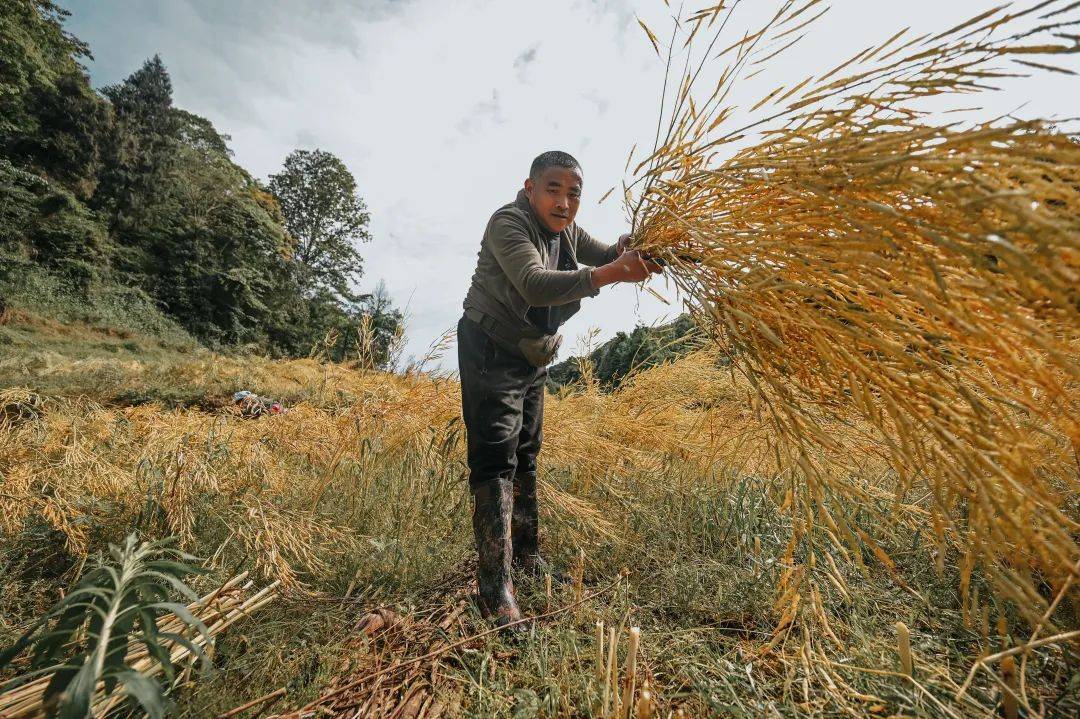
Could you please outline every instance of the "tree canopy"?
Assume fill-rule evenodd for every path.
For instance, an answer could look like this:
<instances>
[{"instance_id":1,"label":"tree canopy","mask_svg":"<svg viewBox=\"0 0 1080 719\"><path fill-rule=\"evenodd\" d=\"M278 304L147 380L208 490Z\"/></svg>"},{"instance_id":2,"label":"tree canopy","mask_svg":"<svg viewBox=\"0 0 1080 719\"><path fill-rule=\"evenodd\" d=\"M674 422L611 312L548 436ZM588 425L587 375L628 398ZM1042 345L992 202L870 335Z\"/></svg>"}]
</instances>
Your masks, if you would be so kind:
<instances>
[{"instance_id":1,"label":"tree canopy","mask_svg":"<svg viewBox=\"0 0 1080 719\"><path fill-rule=\"evenodd\" d=\"M365 204L357 192L355 180L342 161L330 153L318 149L313 151L296 150L286 158L282 172L270 176L269 189L279 201L284 215L286 228L295 241L293 256L299 272L298 280L305 293L329 292L343 301L357 301L350 284L362 275L362 260L355 243L371 240L367 228L369 218Z\"/></svg>"}]
</instances>

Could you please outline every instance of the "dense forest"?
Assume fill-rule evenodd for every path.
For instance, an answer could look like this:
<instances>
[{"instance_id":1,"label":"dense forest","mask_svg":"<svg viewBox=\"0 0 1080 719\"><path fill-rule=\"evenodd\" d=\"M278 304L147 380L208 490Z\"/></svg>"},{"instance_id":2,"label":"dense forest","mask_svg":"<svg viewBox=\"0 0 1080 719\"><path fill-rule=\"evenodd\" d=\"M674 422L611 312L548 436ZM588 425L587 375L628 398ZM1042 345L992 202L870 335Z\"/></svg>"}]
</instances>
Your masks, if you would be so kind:
<instances>
[{"instance_id":1,"label":"dense forest","mask_svg":"<svg viewBox=\"0 0 1080 719\"><path fill-rule=\"evenodd\" d=\"M83 63L92 58L89 47L64 29L65 11L50 0L5 0L0 6L0 306L47 314L57 307L75 307L87 321L107 320L141 330L174 330L215 349L243 347L277 356L307 355L317 346L329 359L342 360L375 346L375 364L384 365L403 318L382 290L365 295L355 291L363 269L357 244L369 240L369 217L352 175L337 157L322 150L296 150L285 159L282 169L263 184L233 161L228 138L204 118L174 106L169 74L160 57L150 58L121 83L94 90Z\"/></svg>"}]
</instances>

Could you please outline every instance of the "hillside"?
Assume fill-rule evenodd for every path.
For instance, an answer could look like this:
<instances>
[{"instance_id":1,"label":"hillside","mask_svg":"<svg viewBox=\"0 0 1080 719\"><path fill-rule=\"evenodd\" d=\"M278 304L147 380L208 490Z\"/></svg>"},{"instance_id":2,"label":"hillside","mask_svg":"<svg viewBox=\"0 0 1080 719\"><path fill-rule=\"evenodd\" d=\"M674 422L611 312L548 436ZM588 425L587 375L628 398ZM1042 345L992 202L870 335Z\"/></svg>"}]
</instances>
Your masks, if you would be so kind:
<instances>
[{"instance_id":1,"label":"hillside","mask_svg":"<svg viewBox=\"0 0 1080 719\"><path fill-rule=\"evenodd\" d=\"M330 151L299 149L286 156L281 170L262 182L235 162L227 135L202 117L173 105L171 76L159 56L151 57L121 83L93 89L83 63L91 57L91 49L64 28L67 12L49 0L13 0L0 6L0 294L3 304L46 317L71 317L74 312L120 324L136 322L146 331L181 333L216 351L243 347L278 356L304 356L331 338L328 350L336 359L357 355L356 334L362 327L373 333L380 362L389 362L390 345L399 340L402 317L382 290L359 291L364 266L358 247L372 238L367 230L369 215L350 171Z\"/></svg>"}]
</instances>

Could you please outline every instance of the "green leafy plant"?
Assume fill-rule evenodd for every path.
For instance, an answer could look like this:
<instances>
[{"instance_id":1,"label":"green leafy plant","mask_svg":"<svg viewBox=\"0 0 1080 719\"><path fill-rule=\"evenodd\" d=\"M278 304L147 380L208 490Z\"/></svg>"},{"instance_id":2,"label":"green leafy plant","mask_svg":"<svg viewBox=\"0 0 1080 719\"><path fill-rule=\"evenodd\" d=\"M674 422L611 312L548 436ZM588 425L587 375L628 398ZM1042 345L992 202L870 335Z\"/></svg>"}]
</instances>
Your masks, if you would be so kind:
<instances>
[{"instance_id":1,"label":"green leafy plant","mask_svg":"<svg viewBox=\"0 0 1080 719\"><path fill-rule=\"evenodd\" d=\"M58 603L10 647L0 653L0 666L31 649L30 671L0 687L0 692L10 691L34 679L52 675L42 698L47 716L65 719L83 719L90 717L98 688L106 698L120 688L152 718L163 716L166 703L161 684L130 664L129 647L141 641L149 657L161 666L167 683L175 676L169 645L184 646L208 667L210 662L202 648L183 633L185 629L194 628L209 642L208 628L185 605L168 600L172 589L195 602L199 598L183 579L188 575L206 572L190 563L195 559L172 546L175 538L141 543L134 533L127 536L122 546L109 545L110 562L103 559Z\"/></svg>"}]
</instances>

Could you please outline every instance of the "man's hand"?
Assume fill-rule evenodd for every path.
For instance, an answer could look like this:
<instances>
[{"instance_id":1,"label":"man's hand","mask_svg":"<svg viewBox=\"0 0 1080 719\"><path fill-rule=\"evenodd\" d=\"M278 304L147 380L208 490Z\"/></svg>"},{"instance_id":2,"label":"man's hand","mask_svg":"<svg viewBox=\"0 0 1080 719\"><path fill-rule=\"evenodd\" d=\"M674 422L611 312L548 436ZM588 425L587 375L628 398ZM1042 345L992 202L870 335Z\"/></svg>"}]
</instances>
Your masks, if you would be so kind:
<instances>
[{"instance_id":1,"label":"man's hand","mask_svg":"<svg viewBox=\"0 0 1080 719\"><path fill-rule=\"evenodd\" d=\"M618 238L616 245L618 255L622 255L628 248L632 238L631 233L625 233Z\"/></svg>"},{"instance_id":2,"label":"man's hand","mask_svg":"<svg viewBox=\"0 0 1080 719\"><path fill-rule=\"evenodd\" d=\"M633 250L624 252L614 261L592 271L592 281L595 289L618 282L642 282L652 274L661 273L661 267L653 261L644 259L639 251Z\"/></svg>"}]
</instances>

